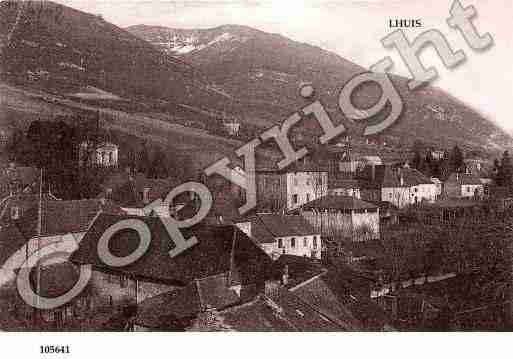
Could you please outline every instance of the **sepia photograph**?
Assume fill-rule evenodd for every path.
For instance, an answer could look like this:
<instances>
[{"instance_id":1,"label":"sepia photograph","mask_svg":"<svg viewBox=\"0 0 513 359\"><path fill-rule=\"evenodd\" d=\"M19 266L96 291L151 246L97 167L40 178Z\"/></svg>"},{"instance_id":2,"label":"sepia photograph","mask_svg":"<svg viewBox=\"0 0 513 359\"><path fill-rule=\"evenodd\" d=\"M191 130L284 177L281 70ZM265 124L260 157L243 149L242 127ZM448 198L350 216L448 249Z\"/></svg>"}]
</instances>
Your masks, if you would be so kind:
<instances>
[{"instance_id":1,"label":"sepia photograph","mask_svg":"<svg viewBox=\"0 0 513 359\"><path fill-rule=\"evenodd\" d=\"M359 345L396 333L445 333L508 332L513 330L513 87L513 3L509 0L251 0L57 0L53 1L0 0L0 333L0 341L8 346L14 332L20 346L30 341L30 357L76 357L70 335L77 332L95 344L100 331L135 346L151 331L164 346L166 340L189 337L198 343L211 332L269 333L240 343L263 342L286 332L318 333L311 339L336 336L335 340L379 333ZM305 335L293 337L299 346Z\"/></svg>"}]
</instances>

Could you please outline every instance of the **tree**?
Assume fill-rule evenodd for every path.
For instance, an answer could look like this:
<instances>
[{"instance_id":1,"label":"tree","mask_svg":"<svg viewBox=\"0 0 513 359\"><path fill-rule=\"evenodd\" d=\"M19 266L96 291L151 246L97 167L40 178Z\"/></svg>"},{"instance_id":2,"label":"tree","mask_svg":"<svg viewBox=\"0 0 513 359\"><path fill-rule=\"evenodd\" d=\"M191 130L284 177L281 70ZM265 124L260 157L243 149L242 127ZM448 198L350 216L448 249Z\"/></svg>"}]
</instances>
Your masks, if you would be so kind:
<instances>
[{"instance_id":1,"label":"tree","mask_svg":"<svg viewBox=\"0 0 513 359\"><path fill-rule=\"evenodd\" d=\"M144 142L141 147L141 149L138 154L137 157L137 171L143 173L148 173L149 168L150 166L150 162L148 150L146 146L146 143Z\"/></svg>"},{"instance_id":2,"label":"tree","mask_svg":"<svg viewBox=\"0 0 513 359\"><path fill-rule=\"evenodd\" d=\"M148 178L167 178L169 175L167 165L166 156L160 148L157 148L154 154L149 167L148 172Z\"/></svg>"},{"instance_id":3,"label":"tree","mask_svg":"<svg viewBox=\"0 0 513 359\"><path fill-rule=\"evenodd\" d=\"M500 166L498 173L498 181L500 185L505 186L511 186L512 182L513 174L513 167L510 156L508 151L504 151Z\"/></svg>"},{"instance_id":4,"label":"tree","mask_svg":"<svg viewBox=\"0 0 513 359\"><path fill-rule=\"evenodd\" d=\"M449 156L450 167L453 172L459 172L463 169L464 163L464 157L463 153L460 148L456 145L455 145L451 152Z\"/></svg>"},{"instance_id":5,"label":"tree","mask_svg":"<svg viewBox=\"0 0 513 359\"><path fill-rule=\"evenodd\" d=\"M412 160L412 167L416 169L421 170L422 165L423 167L423 162L422 157L419 150L417 148L414 152L414 154Z\"/></svg>"}]
</instances>

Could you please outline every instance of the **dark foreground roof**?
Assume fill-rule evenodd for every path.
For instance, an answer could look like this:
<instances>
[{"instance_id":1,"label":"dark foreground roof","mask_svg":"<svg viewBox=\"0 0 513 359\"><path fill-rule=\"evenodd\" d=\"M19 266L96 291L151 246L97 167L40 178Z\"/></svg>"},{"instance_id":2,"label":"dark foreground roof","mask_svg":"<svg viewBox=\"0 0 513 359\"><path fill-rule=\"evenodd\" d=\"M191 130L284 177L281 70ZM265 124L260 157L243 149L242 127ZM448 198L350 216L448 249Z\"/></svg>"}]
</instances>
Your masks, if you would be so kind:
<instances>
[{"instance_id":1,"label":"dark foreground roof","mask_svg":"<svg viewBox=\"0 0 513 359\"><path fill-rule=\"evenodd\" d=\"M189 238L194 235L198 240L198 244L171 258L168 252L175 247L161 220L155 217L120 216L101 214L81 241L79 248L72 256L71 261L80 264L91 264L100 269L110 270L152 281L183 285L195 280L223 273L231 272L240 279L241 283L253 283L267 276L271 260L263 250L240 230L234 226L199 226L191 230L183 229L184 237ZM152 238L147 252L135 262L124 267L109 267L99 258L97 247L99 239L106 229L115 223L126 219L137 219L143 221L150 229ZM139 239L136 231L124 230L114 235L110 241L110 247L112 254L121 257L131 254L139 246Z\"/></svg>"},{"instance_id":2,"label":"dark foreground roof","mask_svg":"<svg viewBox=\"0 0 513 359\"><path fill-rule=\"evenodd\" d=\"M305 303L295 295L289 291L282 288L271 297L263 296L252 302L225 310L219 313L223 320L224 324L233 330L238 331L339 331L344 330L344 328L322 315L314 308Z\"/></svg>"},{"instance_id":3,"label":"dark foreground roof","mask_svg":"<svg viewBox=\"0 0 513 359\"><path fill-rule=\"evenodd\" d=\"M104 205L100 199L89 199L85 200L69 200L71 201L54 200L42 201L42 220L41 235L47 236L71 233L85 232L96 216L102 211L112 213L122 213L121 209L111 203L107 202ZM37 205L27 211L17 222L21 231L27 238L31 238L37 235L38 215L39 209Z\"/></svg>"},{"instance_id":4,"label":"dark foreground roof","mask_svg":"<svg viewBox=\"0 0 513 359\"><path fill-rule=\"evenodd\" d=\"M236 292L228 287L228 279L224 274L193 281L186 286L177 290L161 294L147 299L138 306L138 313L134 320L135 324L154 329L172 329L169 327L178 322L183 322L193 318L203 311L209 309L214 309L221 310L226 308L239 302L239 298Z\"/></svg>"}]
</instances>

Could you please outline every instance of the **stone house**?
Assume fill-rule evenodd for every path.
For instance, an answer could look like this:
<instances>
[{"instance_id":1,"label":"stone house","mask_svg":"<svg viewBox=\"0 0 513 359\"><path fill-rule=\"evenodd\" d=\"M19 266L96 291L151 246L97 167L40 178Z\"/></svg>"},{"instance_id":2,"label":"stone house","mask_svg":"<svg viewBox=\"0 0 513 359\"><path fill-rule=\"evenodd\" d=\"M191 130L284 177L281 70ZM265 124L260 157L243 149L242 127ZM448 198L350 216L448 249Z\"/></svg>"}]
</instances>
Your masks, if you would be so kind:
<instances>
[{"instance_id":1,"label":"stone house","mask_svg":"<svg viewBox=\"0 0 513 359\"><path fill-rule=\"evenodd\" d=\"M96 289L91 300L94 306L124 306L137 305L148 298L186 286L192 282L216 276L224 276L228 287L236 293L240 302L249 299L264 285L266 273L271 260L264 251L245 234L234 226L204 226L193 229L188 236L193 235L198 239L198 243L172 259L168 253L173 247L173 243L160 219L155 217L100 215L81 242L79 248L72 256L70 260L77 265L92 265L93 273L92 284ZM119 221L129 219L138 219L144 222L151 232L151 240L148 249L137 261L123 267L115 267L107 265L100 259L97 248L99 240L107 228ZM114 256L125 257L137 249L139 241L137 232L121 230L110 239L109 248Z\"/></svg>"},{"instance_id":2,"label":"stone house","mask_svg":"<svg viewBox=\"0 0 513 359\"><path fill-rule=\"evenodd\" d=\"M256 180L257 200L258 205L261 210L269 211L292 210L300 207L301 205L323 196L327 194L328 188L328 171L316 168L313 166L306 167L301 165L301 168L293 168L285 170L267 170L263 169L257 170L255 176Z\"/></svg>"},{"instance_id":3,"label":"stone house","mask_svg":"<svg viewBox=\"0 0 513 359\"><path fill-rule=\"evenodd\" d=\"M402 208L425 201L433 203L436 200L438 191L437 186L432 180L417 170L407 166L395 168L386 165L373 167L366 167L360 175L361 193L361 198L366 201L377 202L385 201L391 203L397 207Z\"/></svg>"}]
</instances>

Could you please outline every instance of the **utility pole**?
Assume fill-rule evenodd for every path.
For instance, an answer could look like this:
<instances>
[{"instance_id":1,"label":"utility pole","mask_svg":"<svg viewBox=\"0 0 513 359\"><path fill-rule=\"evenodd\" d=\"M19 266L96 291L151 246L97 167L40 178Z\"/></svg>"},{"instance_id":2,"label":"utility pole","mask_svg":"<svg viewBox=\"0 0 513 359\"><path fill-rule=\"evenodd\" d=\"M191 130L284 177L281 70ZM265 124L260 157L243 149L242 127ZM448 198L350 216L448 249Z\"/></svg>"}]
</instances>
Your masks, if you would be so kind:
<instances>
[{"instance_id":1,"label":"utility pole","mask_svg":"<svg viewBox=\"0 0 513 359\"><path fill-rule=\"evenodd\" d=\"M37 234L36 241L37 239L37 244L38 260L36 266L36 291L37 295L36 300L36 307L34 311L34 321L37 323L41 319L39 310L40 310L41 283L41 264L40 266L41 256L40 252L41 248L41 243L42 221L42 200L43 170L41 167L40 172L39 198L38 211Z\"/></svg>"}]
</instances>

